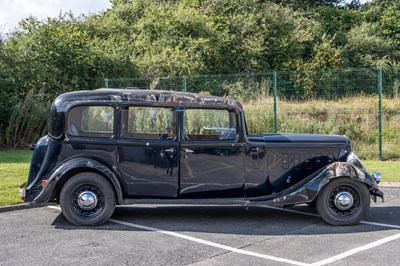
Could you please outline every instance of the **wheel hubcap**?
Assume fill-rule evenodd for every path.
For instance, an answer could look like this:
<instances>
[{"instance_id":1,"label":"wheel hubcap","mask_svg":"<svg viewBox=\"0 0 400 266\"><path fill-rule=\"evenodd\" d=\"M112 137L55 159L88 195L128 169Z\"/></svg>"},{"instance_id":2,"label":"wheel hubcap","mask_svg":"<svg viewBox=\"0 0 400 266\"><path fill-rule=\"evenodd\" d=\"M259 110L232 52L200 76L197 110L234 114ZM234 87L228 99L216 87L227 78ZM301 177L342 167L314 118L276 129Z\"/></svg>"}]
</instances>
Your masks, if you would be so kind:
<instances>
[{"instance_id":1,"label":"wheel hubcap","mask_svg":"<svg viewBox=\"0 0 400 266\"><path fill-rule=\"evenodd\" d=\"M344 211L349 209L353 206L354 202L354 198L353 197L350 193L346 192L339 192L335 197L335 206L339 209Z\"/></svg>"},{"instance_id":2,"label":"wheel hubcap","mask_svg":"<svg viewBox=\"0 0 400 266\"><path fill-rule=\"evenodd\" d=\"M330 193L329 197L328 206L329 210L334 216L339 217L349 217L358 212L360 205L360 197L358 192L353 186L347 185L345 186L340 186L336 188Z\"/></svg>"},{"instance_id":3,"label":"wheel hubcap","mask_svg":"<svg viewBox=\"0 0 400 266\"><path fill-rule=\"evenodd\" d=\"M85 218L92 218L97 216L103 210L104 206L103 194L94 186L90 185L85 185L78 187L74 190L72 198L70 203L73 210L78 216Z\"/></svg>"},{"instance_id":4,"label":"wheel hubcap","mask_svg":"<svg viewBox=\"0 0 400 266\"><path fill-rule=\"evenodd\" d=\"M85 191L81 193L80 193L78 197L78 206L84 210L90 210L94 208L97 204L97 200L98 201L96 196L93 192L89 191Z\"/></svg>"}]
</instances>

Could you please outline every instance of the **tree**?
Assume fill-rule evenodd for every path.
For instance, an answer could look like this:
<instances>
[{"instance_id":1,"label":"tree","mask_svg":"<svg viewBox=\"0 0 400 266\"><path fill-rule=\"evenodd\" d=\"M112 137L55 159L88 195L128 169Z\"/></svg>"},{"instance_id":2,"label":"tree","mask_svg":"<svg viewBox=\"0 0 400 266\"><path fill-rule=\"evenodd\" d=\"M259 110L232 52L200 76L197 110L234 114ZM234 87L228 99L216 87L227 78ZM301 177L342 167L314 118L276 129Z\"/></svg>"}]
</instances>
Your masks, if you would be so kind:
<instances>
[{"instance_id":1,"label":"tree","mask_svg":"<svg viewBox=\"0 0 400 266\"><path fill-rule=\"evenodd\" d=\"M300 0L272 0L273 2L296 9L301 9L303 10L308 9L312 9L317 7L326 6L331 7L344 6L346 2L345 0L306 0L308 1Z\"/></svg>"},{"instance_id":2,"label":"tree","mask_svg":"<svg viewBox=\"0 0 400 266\"><path fill-rule=\"evenodd\" d=\"M346 52L347 65L353 67L366 67L389 66L395 64L393 61L396 56L395 46L393 40L381 35L377 34L379 31L379 27L378 23L364 23L359 26L357 26L350 30L347 36L347 43L343 50Z\"/></svg>"},{"instance_id":3,"label":"tree","mask_svg":"<svg viewBox=\"0 0 400 266\"><path fill-rule=\"evenodd\" d=\"M5 60L2 61L7 65L8 72L7 75L15 79L18 89L19 94L22 98L30 89L42 89L50 98L61 93L74 89L79 89L96 88L101 81L106 77L109 64L107 58L99 51L92 49L91 44L91 32L85 23L84 17L75 18L70 14L66 14L57 18L40 21L34 18L28 18L20 22L21 27L21 31L14 33L7 41L4 47L5 53ZM118 68L118 64L114 64L113 68Z\"/></svg>"}]
</instances>

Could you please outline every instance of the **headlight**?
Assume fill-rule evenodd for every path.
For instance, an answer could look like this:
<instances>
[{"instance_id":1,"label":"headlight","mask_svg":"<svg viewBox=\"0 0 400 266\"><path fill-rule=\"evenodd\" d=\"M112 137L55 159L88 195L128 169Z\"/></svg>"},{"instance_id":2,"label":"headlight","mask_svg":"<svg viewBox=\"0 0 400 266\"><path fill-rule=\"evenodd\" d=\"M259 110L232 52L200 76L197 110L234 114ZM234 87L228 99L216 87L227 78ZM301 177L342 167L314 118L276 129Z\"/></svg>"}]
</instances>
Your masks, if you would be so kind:
<instances>
[{"instance_id":1,"label":"headlight","mask_svg":"<svg viewBox=\"0 0 400 266\"><path fill-rule=\"evenodd\" d=\"M354 152L350 152L350 153L348 156L346 161L356 166L361 169L364 173L368 174L368 173L366 169L362 164L360 160ZM381 181L382 177L380 173L379 172L375 172L370 176L374 179L377 184Z\"/></svg>"},{"instance_id":2,"label":"headlight","mask_svg":"<svg viewBox=\"0 0 400 266\"><path fill-rule=\"evenodd\" d=\"M382 179L382 177L381 173L377 172L375 172L371 175L372 177L376 182L378 185Z\"/></svg>"},{"instance_id":3,"label":"headlight","mask_svg":"<svg viewBox=\"0 0 400 266\"><path fill-rule=\"evenodd\" d=\"M350 152L350 154L348 156L346 161L349 163L350 163L356 166L362 170L366 173L367 173L367 170L366 169L362 164L360 160L354 152Z\"/></svg>"}]
</instances>

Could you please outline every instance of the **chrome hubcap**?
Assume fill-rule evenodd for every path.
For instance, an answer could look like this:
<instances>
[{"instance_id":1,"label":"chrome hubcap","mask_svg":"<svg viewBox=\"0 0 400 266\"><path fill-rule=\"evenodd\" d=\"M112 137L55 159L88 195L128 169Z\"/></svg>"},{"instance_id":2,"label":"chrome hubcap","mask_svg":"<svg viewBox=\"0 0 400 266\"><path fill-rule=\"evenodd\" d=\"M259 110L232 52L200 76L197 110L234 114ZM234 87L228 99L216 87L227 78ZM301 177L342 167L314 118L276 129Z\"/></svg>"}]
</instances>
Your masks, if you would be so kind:
<instances>
[{"instance_id":1,"label":"chrome hubcap","mask_svg":"<svg viewBox=\"0 0 400 266\"><path fill-rule=\"evenodd\" d=\"M78 195L78 204L81 209L86 210L90 210L94 208L97 204L97 200L98 201L96 196L93 192L89 191L84 191Z\"/></svg>"},{"instance_id":2,"label":"chrome hubcap","mask_svg":"<svg viewBox=\"0 0 400 266\"><path fill-rule=\"evenodd\" d=\"M346 210L350 209L353 205L354 203L354 199L352 195L348 192L344 191L342 191L335 196L335 200L334 201L335 205L338 209L343 211Z\"/></svg>"}]
</instances>

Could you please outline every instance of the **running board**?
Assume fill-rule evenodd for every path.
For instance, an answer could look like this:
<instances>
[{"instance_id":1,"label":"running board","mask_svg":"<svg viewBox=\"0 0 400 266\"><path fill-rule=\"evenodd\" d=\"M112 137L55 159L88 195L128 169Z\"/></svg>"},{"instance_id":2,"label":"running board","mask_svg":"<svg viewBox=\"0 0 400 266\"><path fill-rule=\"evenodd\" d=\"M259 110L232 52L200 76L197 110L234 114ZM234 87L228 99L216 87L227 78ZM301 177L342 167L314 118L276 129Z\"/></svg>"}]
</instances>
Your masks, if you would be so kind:
<instances>
[{"instance_id":1,"label":"running board","mask_svg":"<svg viewBox=\"0 0 400 266\"><path fill-rule=\"evenodd\" d=\"M185 205L247 205L246 203L247 201L243 198L222 198L220 199L126 199L121 202L121 205L142 204L158 204Z\"/></svg>"}]
</instances>

